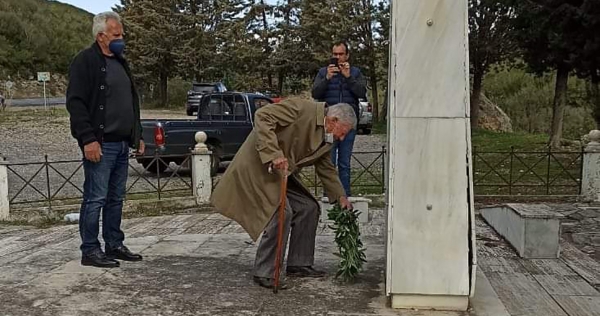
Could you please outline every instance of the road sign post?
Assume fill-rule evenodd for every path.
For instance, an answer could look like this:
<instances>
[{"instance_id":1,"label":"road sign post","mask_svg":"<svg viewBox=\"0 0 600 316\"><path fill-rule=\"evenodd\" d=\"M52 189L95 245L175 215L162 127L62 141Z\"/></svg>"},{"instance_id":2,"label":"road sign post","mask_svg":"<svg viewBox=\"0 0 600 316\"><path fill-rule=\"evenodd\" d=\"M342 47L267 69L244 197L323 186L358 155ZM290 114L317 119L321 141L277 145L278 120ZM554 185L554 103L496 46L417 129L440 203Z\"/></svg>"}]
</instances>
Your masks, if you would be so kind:
<instances>
[{"instance_id":1,"label":"road sign post","mask_svg":"<svg viewBox=\"0 0 600 316\"><path fill-rule=\"evenodd\" d=\"M38 81L43 82L43 86L44 104L44 108L47 109L46 87L46 82L50 80L50 73L48 72L39 72L37 73Z\"/></svg>"},{"instance_id":2,"label":"road sign post","mask_svg":"<svg viewBox=\"0 0 600 316\"><path fill-rule=\"evenodd\" d=\"M12 89L14 85L15 84L11 81L9 80L5 82L5 102L3 105L3 107L10 106L12 98L13 93Z\"/></svg>"}]
</instances>

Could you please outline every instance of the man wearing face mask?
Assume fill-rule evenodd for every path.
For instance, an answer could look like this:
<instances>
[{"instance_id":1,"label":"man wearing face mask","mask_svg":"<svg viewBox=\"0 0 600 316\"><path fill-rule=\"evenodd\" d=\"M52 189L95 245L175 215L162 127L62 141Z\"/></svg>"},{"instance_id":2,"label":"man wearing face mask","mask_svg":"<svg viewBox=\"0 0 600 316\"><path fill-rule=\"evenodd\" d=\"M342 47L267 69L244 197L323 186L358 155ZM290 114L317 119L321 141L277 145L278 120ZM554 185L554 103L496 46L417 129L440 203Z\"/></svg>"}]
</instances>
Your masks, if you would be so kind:
<instances>
[{"instance_id":1,"label":"man wearing face mask","mask_svg":"<svg viewBox=\"0 0 600 316\"><path fill-rule=\"evenodd\" d=\"M329 196L329 201L337 202L344 208L352 209L352 205L347 199L336 170L331 161L330 152L334 141L341 140L357 125L357 119L352 107L347 104L338 104L325 108L324 104L302 99L290 98L274 104L267 104L255 112L255 127L239 150L212 194L211 202L220 213L238 222L248 233L254 241L262 236L257 252L254 267L254 280L258 285L269 288L273 288L278 228L277 209L279 204L282 174L288 174L287 196L283 242L284 253L289 235L289 249L287 263L287 275L295 277L323 277L324 273L313 268L316 232L319 215L319 205L316 199L301 183L296 174L301 168L313 166Z\"/></svg>"},{"instance_id":2,"label":"man wearing face mask","mask_svg":"<svg viewBox=\"0 0 600 316\"><path fill-rule=\"evenodd\" d=\"M125 44L123 40L123 28L120 16L113 12L103 12L93 18L93 34L96 42L76 56L69 69L69 82L67 90L67 108L70 114L71 134L76 138L84 156L83 163L85 177L83 199L80 211L79 228L82 241L82 265L111 268L120 266L117 260L131 261L142 261L142 256L131 252L123 243L124 234L120 227L128 172L129 147L135 148L138 154L144 153L144 143L141 137L139 98L134 85L129 67L123 55ZM98 239L100 214L102 214L103 236L105 247L104 252Z\"/></svg>"}]
</instances>

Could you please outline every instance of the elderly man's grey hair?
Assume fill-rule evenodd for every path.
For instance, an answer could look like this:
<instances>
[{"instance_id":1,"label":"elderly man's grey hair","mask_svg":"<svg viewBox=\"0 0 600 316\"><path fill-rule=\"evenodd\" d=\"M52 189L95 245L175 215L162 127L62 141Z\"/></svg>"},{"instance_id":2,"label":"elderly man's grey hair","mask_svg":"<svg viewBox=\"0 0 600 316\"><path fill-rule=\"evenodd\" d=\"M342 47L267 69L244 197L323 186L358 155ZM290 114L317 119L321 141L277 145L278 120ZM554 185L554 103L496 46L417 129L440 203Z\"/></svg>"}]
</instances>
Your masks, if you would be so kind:
<instances>
[{"instance_id":1,"label":"elderly man's grey hair","mask_svg":"<svg viewBox=\"0 0 600 316\"><path fill-rule=\"evenodd\" d=\"M106 30L107 24L106 26L108 19L113 19L120 23L122 23L121 21L121 17L116 12L110 11L106 11L108 12L103 12L98 14L94 16L93 21L93 28L92 30L94 38L100 33L105 32Z\"/></svg>"},{"instance_id":2,"label":"elderly man's grey hair","mask_svg":"<svg viewBox=\"0 0 600 316\"><path fill-rule=\"evenodd\" d=\"M348 104L344 103L339 103L332 106L327 107L327 117L336 117L342 124L346 124L352 127L352 129L356 129L357 123L357 118L353 107Z\"/></svg>"}]
</instances>

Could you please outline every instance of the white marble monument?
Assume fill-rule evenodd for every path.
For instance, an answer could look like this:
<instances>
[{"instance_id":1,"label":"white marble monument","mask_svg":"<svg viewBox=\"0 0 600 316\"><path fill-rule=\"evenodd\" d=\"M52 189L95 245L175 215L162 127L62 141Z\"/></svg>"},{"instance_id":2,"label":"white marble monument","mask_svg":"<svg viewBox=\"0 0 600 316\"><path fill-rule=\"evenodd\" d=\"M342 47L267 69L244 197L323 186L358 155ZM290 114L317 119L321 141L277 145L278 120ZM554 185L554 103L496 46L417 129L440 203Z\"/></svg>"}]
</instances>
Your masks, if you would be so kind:
<instances>
[{"instance_id":1,"label":"white marble monument","mask_svg":"<svg viewBox=\"0 0 600 316\"><path fill-rule=\"evenodd\" d=\"M389 86L388 139L389 145L388 198L387 290L393 308L406 308L456 310L466 310L473 292L476 260L474 242L474 226L469 109L469 80L467 0L454 1L444 0L393 0L392 4Z\"/></svg>"}]
</instances>

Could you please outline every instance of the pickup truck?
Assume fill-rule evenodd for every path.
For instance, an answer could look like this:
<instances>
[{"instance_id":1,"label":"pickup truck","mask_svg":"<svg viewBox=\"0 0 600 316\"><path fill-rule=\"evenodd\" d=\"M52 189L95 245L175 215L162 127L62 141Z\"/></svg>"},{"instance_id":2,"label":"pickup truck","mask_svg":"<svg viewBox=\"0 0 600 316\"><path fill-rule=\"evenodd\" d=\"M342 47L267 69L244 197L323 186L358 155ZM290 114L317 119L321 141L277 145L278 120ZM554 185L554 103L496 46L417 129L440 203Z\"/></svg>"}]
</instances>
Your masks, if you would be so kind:
<instances>
[{"instance_id":1,"label":"pickup truck","mask_svg":"<svg viewBox=\"0 0 600 316\"><path fill-rule=\"evenodd\" d=\"M226 92L227 90L224 84L219 82L211 83L196 83L196 82L192 84L192 89L188 91L187 95L186 106L186 111L187 115L192 116L198 111L199 105L203 96L208 93L215 92Z\"/></svg>"},{"instance_id":2,"label":"pickup truck","mask_svg":"<svg viewBox=\"0 0 600 316\"><path fill-rule=\"evenodd\" d=\"M270 98L257 94L233 92L216 92L206 94L200 103L198 113L195 119L145 119L141 121L143 129L143 136L146 146L144 154L138 157L137 161L143 165L150 172L163 172L169 163L181 164L195 145L195 132L204 131L208 137L206 143L212 152L211 171L212 176L217 173L220 161L231 161L253 128L254 113L260 107L273 102ZM153 160L156 153L160 154L163 163L158 163L158 168Z\"/></svg>"},{"instance_id":3,"label":"pickup truck","mask_svg":"<svg viewBox=\"0 0 600 316\"><path fill-rule=\"evenodd\" d=\"M360 111L360 115L357 128L360 133L366 135L372 134L371 133L373 125L372 107L369 101L365 99L359 99Z\"/></svg>"}]
</instances>

